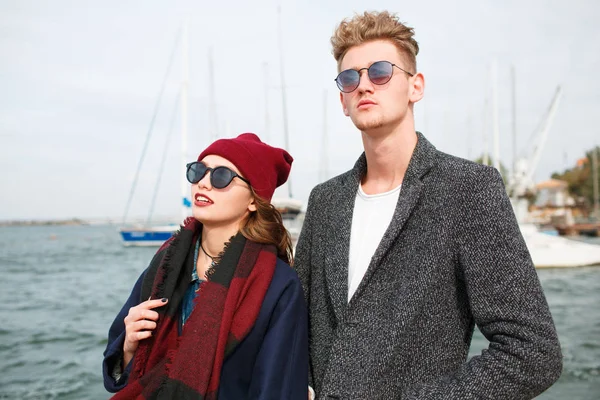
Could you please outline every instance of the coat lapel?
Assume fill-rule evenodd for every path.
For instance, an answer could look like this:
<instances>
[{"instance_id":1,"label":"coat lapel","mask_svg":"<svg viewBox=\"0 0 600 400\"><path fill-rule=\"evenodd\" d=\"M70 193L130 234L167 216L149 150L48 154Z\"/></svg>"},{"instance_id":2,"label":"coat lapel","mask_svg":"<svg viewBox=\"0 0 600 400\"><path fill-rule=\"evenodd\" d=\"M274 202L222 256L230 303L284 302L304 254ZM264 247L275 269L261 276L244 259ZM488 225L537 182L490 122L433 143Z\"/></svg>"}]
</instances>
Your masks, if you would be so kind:
<instances>
[{"instance_id":1,"label":"coat lapel","mask_svg":"<svg viewBox=\"0 0 600 400\"><path fill-rule=\"evenodd\" d=\"M428 172L433 165L436 151L435 147L429 142L425 138L421 133L417 132L418 141L410 161L404 178L396 207L391 221L386 231L373 256L365 274L354 294L349 304L350 307L365 289L369 281L384 257L393 246L415 207L418 203L423 187L422 177ZM348 268L348 261L346 258L346 277ZM347 282L346 284L346 297L347 295Z\"/></svg>"},{"instance_id":2,"label":"coat lapel","mask_svg":"<svg viewBox=\"0 0 600 400\"><path fill-rule=\"evenodd\" d=\"M328 225L332 227L327 236L325 259L325 271L328 290L330 294L333 308L338 321L343 320L343 315L347 307L348 289L348 276L349 254L352 219L356 195L361 177L366 169L366 160L364 152L356 163L354 169L347 174L338 192L329 202L331 208L328 213Z\"/></svg>"}]
</instances>

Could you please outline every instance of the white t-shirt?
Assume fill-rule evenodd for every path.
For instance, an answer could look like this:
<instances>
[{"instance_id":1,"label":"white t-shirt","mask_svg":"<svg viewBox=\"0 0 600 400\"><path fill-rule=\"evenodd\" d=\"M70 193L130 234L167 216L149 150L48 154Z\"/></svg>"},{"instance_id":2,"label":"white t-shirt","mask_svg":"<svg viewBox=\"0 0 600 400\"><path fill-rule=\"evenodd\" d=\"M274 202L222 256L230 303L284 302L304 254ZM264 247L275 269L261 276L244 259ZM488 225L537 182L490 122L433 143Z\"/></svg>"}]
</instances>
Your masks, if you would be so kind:
<instances>
[{"instance_id":1,"label":"white t-shirt","mask_svg":"<svg viewBox=\"0 0 600 400\"><path fill-rule=\"evenodd\" d=\"M365 194L360 184L356 197L352 221L351 232L349 257L348 278L348 302L349 302L360 283L381 240L390 223L396 207L401 189L401 185L387 192L371 195Z\"/></svg>"}]
</instances>

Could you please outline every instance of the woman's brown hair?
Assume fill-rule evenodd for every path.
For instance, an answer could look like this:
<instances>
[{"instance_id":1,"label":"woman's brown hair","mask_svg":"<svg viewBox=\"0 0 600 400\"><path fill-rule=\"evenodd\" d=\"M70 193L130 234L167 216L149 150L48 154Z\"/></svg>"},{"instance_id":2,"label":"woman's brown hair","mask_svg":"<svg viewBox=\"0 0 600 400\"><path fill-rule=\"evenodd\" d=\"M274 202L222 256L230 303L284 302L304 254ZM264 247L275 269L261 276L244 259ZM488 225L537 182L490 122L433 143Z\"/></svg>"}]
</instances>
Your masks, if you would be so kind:
<instances>
[{"instance_id":1,"label":"woman's brown hair","mask_svg":"<svg viewBox=\"0 0 600 400\"><path fill-rule=\"evenodd\" d=\"M258 243L276 245L278 256L289 264L293 266L293 252L292 241L289 233L283 224L283 220L279 211L271 204L257 195L251 187L252 193L254 197L257 210L251 213L245 223L240 230L244 237Z\"/></svg>"}]
</instances>

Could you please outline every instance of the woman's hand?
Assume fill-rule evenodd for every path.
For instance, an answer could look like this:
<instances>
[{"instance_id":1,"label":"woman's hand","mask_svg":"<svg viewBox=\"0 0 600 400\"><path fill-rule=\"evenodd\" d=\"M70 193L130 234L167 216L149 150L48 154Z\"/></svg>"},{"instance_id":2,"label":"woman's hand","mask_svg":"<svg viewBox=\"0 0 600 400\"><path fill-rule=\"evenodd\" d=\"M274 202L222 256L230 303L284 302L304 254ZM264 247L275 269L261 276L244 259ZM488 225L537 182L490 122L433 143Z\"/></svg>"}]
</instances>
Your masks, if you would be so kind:
<instances>
[{"instance_id":1,"label":"woman's hand","mask_svg":"<svg viewBox=\"0 0 600 400\"><path fill-rule=\"evenodd\" d=\"M140 341L149 337L152 335L152 330L156 328L156 322L160 315L152 309L165 305L169 299L164 298L157 300L148 300L136 306L129 309L129 313L124 320L126 333L123 348L123 370L128 365L138 347Z\"/></svg>"}]
</instances>

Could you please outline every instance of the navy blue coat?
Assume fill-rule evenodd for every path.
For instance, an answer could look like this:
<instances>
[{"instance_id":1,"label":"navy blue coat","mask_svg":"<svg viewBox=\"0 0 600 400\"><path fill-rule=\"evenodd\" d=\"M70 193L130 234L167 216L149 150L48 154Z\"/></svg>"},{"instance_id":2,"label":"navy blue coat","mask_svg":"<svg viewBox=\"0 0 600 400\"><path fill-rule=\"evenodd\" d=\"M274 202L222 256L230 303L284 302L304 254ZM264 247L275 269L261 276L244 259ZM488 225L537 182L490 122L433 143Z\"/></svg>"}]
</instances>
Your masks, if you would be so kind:
<instances>
[{"instance_id":1,"label":"navy blue coat","mask_svg":"<svg viewBox=\"0 0 600 400\"><path fill-rule=\"evenodd\" d=\"M306 400L308 396L308 341L307 310L301 285L297 274L287 263L278 259L272 281L266 294L254 327L234 351L224 360L219 389L219 400L284 400ZM116 392L126 386L132 362L126 367L121 378L116 382L112 375L116 362L121 362L125 331L124 319L130 308L139 304L142 284L146 270L136 283L129 297L109 329L108 344L104 353L103 370L105 388L110 392Z\"/></svg>"}]
</instances>

